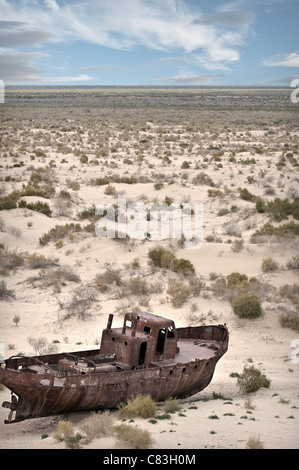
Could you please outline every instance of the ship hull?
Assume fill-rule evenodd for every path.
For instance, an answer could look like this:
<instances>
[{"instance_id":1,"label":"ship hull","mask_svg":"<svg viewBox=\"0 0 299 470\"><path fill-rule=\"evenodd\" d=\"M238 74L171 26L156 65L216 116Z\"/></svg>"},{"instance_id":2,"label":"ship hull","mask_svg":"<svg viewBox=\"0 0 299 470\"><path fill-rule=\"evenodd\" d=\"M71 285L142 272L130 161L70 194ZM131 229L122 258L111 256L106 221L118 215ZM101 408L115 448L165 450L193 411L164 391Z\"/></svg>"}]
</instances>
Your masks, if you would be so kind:
<instances>
[{"instance_id":1,"label":"ship hull","mask_svg":"<svg viewBox=\"0 0 299 470\"><path fill-rule=\"evenodd\" d=\"M12 392L11 402L4 402L2 406L10 409L9 416L5 423L17 422L22 420L55 415L77 411L92 410L115 408L122 402L126 402L137 395L149 395L156 401L162 401L169 397L184 398L195 394L206 388L212 379L216 364L226 351L228 340L227 329L223 335L223 341L217 342L217 346L210 354L200 358L193 357L187 361L163 361L150 364L149 368L130 370L120 368L115 371L97 372L81 374L72 374L62 377L52 373L33 373L29 370L25 371L16 364L14 369L10 366L15 359L6 361L6 369L0 369L0 382ZM182 339L182 343L194 344L194 337L191 341L189 337ZM38 356L45 361L55 360L50 356ZM187 336L186 330L182 332L182 337ZM85 357L92 351L84 351ZM198 356L203 349L198 348ZM177 358L183 358L182 354Z\"/></svg>"}]
</instances>

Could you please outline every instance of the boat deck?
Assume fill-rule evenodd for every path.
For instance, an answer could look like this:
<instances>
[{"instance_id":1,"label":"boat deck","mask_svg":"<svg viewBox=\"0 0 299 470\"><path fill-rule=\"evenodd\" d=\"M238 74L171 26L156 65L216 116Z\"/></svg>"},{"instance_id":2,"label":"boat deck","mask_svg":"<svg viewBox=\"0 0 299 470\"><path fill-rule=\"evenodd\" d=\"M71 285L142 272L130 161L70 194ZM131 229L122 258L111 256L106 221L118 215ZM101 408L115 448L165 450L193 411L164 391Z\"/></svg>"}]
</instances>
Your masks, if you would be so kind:
<instances>
[{"instance_id":1,"label":"boat deck","mask_svg":"<svg viewBox=\"0 0 299 470\"><path fill-rule=\"evenodd\" d=\"M191 362L197 360L207 360L212 358L216 355L220 345L218 341L208 340L210 341L183 339L178 341L179 352L176 354L175 358L159 361L153 361L149 364L152 366L169 366L174 365L180 363L184 363Z\"/></svg>"}]
</instances>

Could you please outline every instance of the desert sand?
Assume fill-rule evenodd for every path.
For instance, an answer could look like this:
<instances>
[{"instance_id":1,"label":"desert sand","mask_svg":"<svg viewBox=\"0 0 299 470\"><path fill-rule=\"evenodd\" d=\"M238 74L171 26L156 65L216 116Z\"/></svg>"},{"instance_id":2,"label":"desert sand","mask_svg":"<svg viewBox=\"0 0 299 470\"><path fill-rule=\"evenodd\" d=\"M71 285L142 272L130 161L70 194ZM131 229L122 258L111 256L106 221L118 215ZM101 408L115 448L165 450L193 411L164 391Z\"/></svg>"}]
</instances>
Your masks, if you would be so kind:
<instances>
[{"instance_id":1,"label":"desert sand","mask_svg":"<svg viewBox=\"0 0 299 470\"><path fill-rule=\"evenodd\" d=\"M112 108L60 109L58 105L52 109L43 104L31 108L23 103L17 109L8 97L5 108L1 108L2 130L1 153L1 197L23 190L39 174L38 189L51 185L56 190L48 197L20 195L16 208L2 210L0 240L2 248L1 278L9 292L1 300L0 338L5 344L5 358L20 353L29 355L36 353L27 338L43 338L58 351L70 351L97 347L110 312L114 314L114 325L121 325L124 312L136 308L174 319L177 325L226 323L230 333L229 350L217 365L212 383L199 394L182 401L182 416L175 412L170 419L152 423L137 417L132 424L151 432L154 449L246 449L249 437L258 437L266 449L299 449L299 362L292 344L299 336L298 330L282 326L280 317L283 312L295 312L298 305L298 289L291 298L281 291L282 286L298 286L298 269L289 263L299 255L297 237L267 237L253 241L252 235L268 222L278 225L296 220L290 214L282 221L273 221L269 212L258 212L254 201L240 198L240 187L268 202L276 197L293 201L299 194L298 167L291 158L283 158L288 150L298 162L299 126L286 110L260 111L258 116L249 111L234 118L234 111L226 110L223 117L219 111L214 122L211 109L203 118L198 109L189 111L183 123L180 118L182 111L137 110L136 118L131 108L119 109L113 114ZM116 203L118 194L125 194L129 202L163 202L166 196L179 203L203 202L203 244L195 248L184 247L175 239L118 241L114 239L96 237L94 231L80 231L42 245L39 239L57 225L77 223L84 227L93 220L80 218L80 213L100 203ZM70 419L78 430L89 413L72 413L66 416L41 418L8 425L3 424L9 410L0 407L0 449L64 449L66 444L55 440L53 436L59 419ZM148 250L159 245L173 251L177 257L190 260L204 286L198 296L190 295L181 307L174 307L167 291L169 279L175 277L185 283L184 276L149 265ZM239 318L234 314L231 302L224 292L213 288L217 279L225 278L234 271L258 279L263 313L258 319ZM95 279L108 268L118 272L123 281L137 276L145 280L150 289L144 296L112 284L101 292ZM235 374L241 374L244 367L253 364L270 380L270 386L249 394L240 392ZM66 315L71 299L83 288L91 295L82 316L74 314ZM112 436L94 440L83 448L102 449L121 448ZM18 205L22 201L47 203L52 211L51 216ZM52 261L44 266L35 268L29 255L36 253ZM134 184L115 182L115 175L136 176ZM262 262L270 256L276 263L274 270L263 271ZM24 261L9 267L4 260L14 253ZM76 278L58 277L56 270L65 266ZM95 185L93 179L108 176L112 191L107 191L108 184ZM9 400L10 391L4 388L0 393L0 401ZM202 179L198 184L194 178L203 173L212 183ZM235 240L243 240L243 245L234 250ZM164 183L160 189L154 186L158 181ZM208 190L220 190L213 197ZM214 399L215 394L221 394L222 398Z\"/></svg>"}]
</instances>

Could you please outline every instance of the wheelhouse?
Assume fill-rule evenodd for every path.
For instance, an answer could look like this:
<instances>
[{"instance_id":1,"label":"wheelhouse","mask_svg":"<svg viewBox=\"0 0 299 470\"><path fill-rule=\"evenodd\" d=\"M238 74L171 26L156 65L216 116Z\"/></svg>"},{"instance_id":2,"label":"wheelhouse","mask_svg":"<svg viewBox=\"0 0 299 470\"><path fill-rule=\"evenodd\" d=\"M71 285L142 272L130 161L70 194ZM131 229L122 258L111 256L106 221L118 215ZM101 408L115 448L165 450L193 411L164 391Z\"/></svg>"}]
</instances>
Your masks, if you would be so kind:
<instances>
[{"instance_id":1,"label":"wheelhouse","mask_svg":"<svg viewBox=\"0 0 299 470\"><path fill-rule=\"evenodd\" d=\"M133 368L144 368L149 367L151 362L172 359L175 357L177 350L177 335L174 322L171 320L162 318L150 313L127 313L124 318L123 327L116 329L112 329L112 316L109 317L107 328L103 330L101 345L101 354L115 354L115 361L129 365Z\"/></svg>"}]
</instances>

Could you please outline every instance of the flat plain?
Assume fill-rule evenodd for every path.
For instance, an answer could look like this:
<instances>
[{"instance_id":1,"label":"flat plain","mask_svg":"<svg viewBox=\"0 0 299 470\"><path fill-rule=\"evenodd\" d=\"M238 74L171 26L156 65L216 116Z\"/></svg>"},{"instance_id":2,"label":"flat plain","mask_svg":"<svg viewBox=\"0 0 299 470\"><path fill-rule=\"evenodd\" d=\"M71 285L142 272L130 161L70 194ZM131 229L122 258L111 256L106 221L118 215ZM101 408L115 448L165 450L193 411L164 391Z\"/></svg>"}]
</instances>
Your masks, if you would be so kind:
<instances>
[{"instance_id":1,"label":"flat plain","mask_svg":"<svg viewBox=\"0 0 299 470\"><path fill-rule=\"evenodd\" d=\"M245 449L252 437L266 449L299 448L298 346L299 342L299 253L298 246L299 224L299 105L291 102L289 89L195 88L42 88L9 88L0 109L1 192L0 197L0 243L1 307L0 338L5 344L5 356L97 348L110 312L114 314L114 325L121 325L124 313L131 310L148 311L174 319L177 326L226 323L230 332L229 350L218 364L211 384L202 393L181 402L181 411L164 420L134 419L130 424L150 432L154 449ZM94 207L104 203L117 207L118 195L125 195L128 204L141 203L147 207L155 203L166 204L171 215L172 204L203 204L202 245L190 247L185 237L153 239L148 232L141 240L133 237L101 238L96 235L98 219ZM7 410L0 407L0 449L32 448L51 449L65 448L65 443L56 441L53 436L59 419L69 419L78 430L90 413L73 413L66 416L42 418L4 426ZM270 380L270 386L248 393L239 390L237 379L244 369L253 366ZM161 246L195 269L191 272L150 263L149 251ZM245 295L256 296L263 314L249 318L237 316L233 307L235 299ZM114 435L95 439L83 448L103 449L119 447ZM0 402L9 399L10 391L1 389ZM111 413L115 422L119 422L115 409Z\"/></svg>"}]
</instances>

